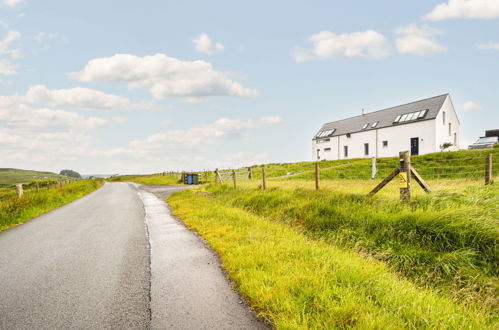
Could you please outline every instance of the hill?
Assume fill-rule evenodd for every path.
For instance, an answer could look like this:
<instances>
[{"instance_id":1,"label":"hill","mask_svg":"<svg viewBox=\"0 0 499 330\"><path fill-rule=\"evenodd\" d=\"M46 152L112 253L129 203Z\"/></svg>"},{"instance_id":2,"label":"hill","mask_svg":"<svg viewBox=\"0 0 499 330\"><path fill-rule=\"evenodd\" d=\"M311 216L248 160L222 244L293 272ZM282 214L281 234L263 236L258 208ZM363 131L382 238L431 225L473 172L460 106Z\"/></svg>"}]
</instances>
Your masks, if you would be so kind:
<instances>
[{"instance_id":1,"label":"hill","mask_svg":"<svg viewBox=\"0 0 499 330\"><path fill-rule=\"evenodd\" d=\"M7 186L20 183L27 183L31 182L35 180L44 180L48 179L55 180L67 180L69 177L50 172L45 172L39 171L27 170L8 168L0 168L0 186Z\"/></svg>"}]
</instances>

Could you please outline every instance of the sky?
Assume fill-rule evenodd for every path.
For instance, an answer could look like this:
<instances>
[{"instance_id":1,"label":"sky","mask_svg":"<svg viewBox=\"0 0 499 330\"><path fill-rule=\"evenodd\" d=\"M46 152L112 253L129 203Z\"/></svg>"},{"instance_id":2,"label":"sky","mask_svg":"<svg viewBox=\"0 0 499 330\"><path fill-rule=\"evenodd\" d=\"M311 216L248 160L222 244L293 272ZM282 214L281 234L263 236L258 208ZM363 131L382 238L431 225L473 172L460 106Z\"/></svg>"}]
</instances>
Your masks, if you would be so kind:
<instances>
[{"instance_id":1,"label":"sky","mask_svg":"<svg viewBox=\"0 0 499 330\"><path fill-rule=\"evenodd\" d=\"M148 173L175 170L200 170L276 162L312 161L311 139L324 123L409 102L449 92L461 122L461 147L465 148L487 130L499 128L499 0L440 0L402 1L398 0L306 1L134 1L0 0L0 167L55 171L73 169L83 174Z\"/></svg>"}]
</instances>

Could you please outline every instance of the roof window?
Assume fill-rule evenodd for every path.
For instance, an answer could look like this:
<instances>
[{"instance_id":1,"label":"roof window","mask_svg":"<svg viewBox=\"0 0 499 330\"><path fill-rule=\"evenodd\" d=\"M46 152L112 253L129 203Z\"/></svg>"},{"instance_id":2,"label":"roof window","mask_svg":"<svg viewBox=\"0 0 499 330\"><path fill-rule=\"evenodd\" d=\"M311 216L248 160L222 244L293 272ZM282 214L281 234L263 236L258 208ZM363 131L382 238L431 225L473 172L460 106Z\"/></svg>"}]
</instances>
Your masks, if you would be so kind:
<instances>
[{"instance_id":1,"label":"roof window","mask_svg":"<svg viewBox=\"0 0 499 330\"><path fill-rule=\"evenodd\" d=\"M421 119L425 117L429 110L430 109L426 109L424 110L420 110L413 112L400 115L399 115L394 119L393 123L399 123Z\"/></svg>"},{"instance_id":2,"label":"roof window","mask_svg":"<svg viewBox=\"0 0 499 330\"><path fill-rule=\"evenodd\" d=\"M369 123L368 123L364 124L365 125L361 128L363 129L366 129L369 125Z\"/></svg>"},{"instance_id":3,"label":"roof window","mask_svg":"<svg viewBox=\"0 0 499 330\"><path fill-rule=\"evenodd\" d=\"M377 126L379 122L380 121L375 121L377 122L372 123L371 127L374 127L372 128L376 127L377 127Z\"/></svg>"}]
</instances>

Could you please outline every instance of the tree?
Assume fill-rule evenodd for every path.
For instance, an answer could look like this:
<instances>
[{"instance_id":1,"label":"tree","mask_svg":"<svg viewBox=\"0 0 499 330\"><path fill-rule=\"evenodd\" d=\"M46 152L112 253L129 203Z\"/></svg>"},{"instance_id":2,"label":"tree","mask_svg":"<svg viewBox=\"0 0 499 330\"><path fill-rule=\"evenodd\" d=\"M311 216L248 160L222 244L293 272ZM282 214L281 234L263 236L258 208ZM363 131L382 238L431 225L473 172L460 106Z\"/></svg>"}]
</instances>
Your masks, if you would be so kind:
<instances>
[{"instance_id":1,"label":"tree","mask_svg":"<svg viewBox=\"0 0 499 330\"><path fill-rule=\"evenodd\" d=\"M66 176L80 179L82 178L80 174L78 172L71 170L65 169L60 171L60 175L62 175Z\"/></svg>"}]
</instances>

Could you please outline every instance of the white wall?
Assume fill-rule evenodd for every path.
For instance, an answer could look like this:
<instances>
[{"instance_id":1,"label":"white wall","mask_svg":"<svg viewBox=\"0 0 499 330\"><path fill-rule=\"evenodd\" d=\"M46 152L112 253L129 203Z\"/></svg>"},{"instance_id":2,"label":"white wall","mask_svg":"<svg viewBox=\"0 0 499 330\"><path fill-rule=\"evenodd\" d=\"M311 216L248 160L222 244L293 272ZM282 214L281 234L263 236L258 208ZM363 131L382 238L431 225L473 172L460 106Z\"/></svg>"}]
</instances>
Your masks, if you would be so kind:
<instances>
[{"instance_id":1,"label":"white wall","mask_svg":"<svg viewBox=\"0 0 499 330\"><path fill-rule=\"evenodd\" d=\"M320 149L321 160L332 160L356 158L385 157L397 156L400 151L410 150L410 144L411 138L419 137L419 155L439 151L436 141L436 120L433 119L400 125L354 133L348 138L344 135L335 137L331 137L329 142L321 143L312 142L313 159L317 161L317 149ZM369 143L369 155L364 155L364 143ZM344 158L344 146L348 146L348 157ZM382 141L388 141L388 147L382 147ZM325 148L331 148L331 152L325 152Z\"/></svg>"},{"instance_id":2,"label":"white wall","mask_svg":"<svg viewBox=\"0 0 499 330\"><path fill-rule=\"evenodd\" d=\"M458 150L460 141L460 127L458 118L453 106L452 101L448 95L441 109L437 116L435 123L436 136L435 145L436 150L440 150L440 145L444 143L449 142L453 144L453 146L446 150ZM449 129L448 124L451 123L451 133L449 136ZM456 141L454 141L454 133L456 133ZM445 124L444 121L444 111L445 113Z\"/></svg>"}]
</instances>

